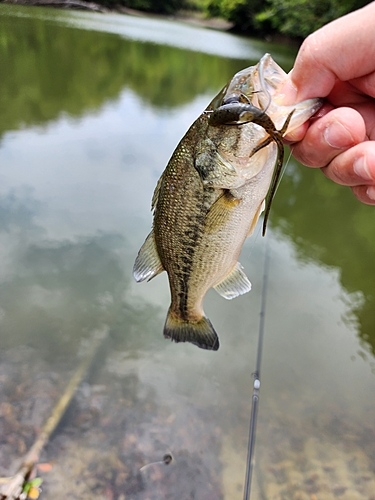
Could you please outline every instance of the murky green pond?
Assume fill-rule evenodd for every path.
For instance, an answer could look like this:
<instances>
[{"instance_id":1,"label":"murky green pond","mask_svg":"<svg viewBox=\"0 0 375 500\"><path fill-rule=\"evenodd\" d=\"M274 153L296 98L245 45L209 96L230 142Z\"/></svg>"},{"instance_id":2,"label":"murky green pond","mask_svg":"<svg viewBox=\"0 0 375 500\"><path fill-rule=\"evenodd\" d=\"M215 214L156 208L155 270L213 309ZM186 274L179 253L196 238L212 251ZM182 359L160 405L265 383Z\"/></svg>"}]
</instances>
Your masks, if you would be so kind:
<instances>
[{"instance_id":1,"label":"murky green pond","mask_svg":"<svg viewBox=\"0 0 375 500\"><path fill-rule=\"evenodd\" d=\"M154 186L178 141L222 85L238 70L256 62L267 51L287 70L293 65L293 50L166 20L0 5L0 330L0 476L13 474L21 457L30 446L97 331L109 332L105 343L40 460L52 464L52 470L43 473L43 499L161 499L236 500L243 496L249 418L256 356L265 244L259 230L247 241L240 259L254 285L251 293L228 302L212 291L206 296L205 309L220 335L221 348L217 353L202 351L191 345L173 344L163 339L162 330L170 297L165 275L145 284L134 284L131 272L135 256L149 230L151 221L150 203ZM375 209L358 203L349 191L291 160L273 206L268 233L271 259L262 371L262 386L256 449L254 500L367 500L375 498ZM174 457L171 464L156 463L168 452Z\"/></svg>"}]
</instances>

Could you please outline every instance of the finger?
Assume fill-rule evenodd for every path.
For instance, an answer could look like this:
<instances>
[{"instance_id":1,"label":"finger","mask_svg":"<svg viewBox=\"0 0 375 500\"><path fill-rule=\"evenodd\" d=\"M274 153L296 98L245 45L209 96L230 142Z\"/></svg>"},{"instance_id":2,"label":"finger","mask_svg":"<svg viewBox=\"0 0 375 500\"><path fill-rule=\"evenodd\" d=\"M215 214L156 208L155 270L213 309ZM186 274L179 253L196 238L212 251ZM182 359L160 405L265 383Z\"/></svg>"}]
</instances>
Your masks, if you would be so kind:
<instances>
[{"instance_id":1,"label":"finger","mask_svg":"<svg viewBox=\"0 0 375 500\"><path fill-rule=\"evenodd\" d=\"M375 17L375 1L365 7L340 18L330 23L306 38L299 51L291 76L289 92L295 87L294 103L312 97L324 97L329 94L337 79L344 81L363 76L370 73L375 69L373 59L368 55L373 52L374 36L373 24L369 20ZM355 47L361 47L360 52Z\"/></svg>"},{"instance_id":2,"label":"finger","mask_svg":"<svg viewBox=\"0 0 375 500\"><path fill-rule=\"evenodd\" d=\"M374 100L372 95L373 93L375 98L375 85L371 92L371 93L364 90L368 87L367 82L373 80L372 75L366 75L365 77L357 78L345 82L337 80L331 91L327 97L327 100L335 107L350 104L351 108L360 105L364 105L374 107Z\"/></svg>"},{"instance_id":3,"label":"finger","mask_svg":"<svg viewBox=\"0 0 375 500\"><path fill-rule=\"evenodd\" d=\"M370 73L362 77L356 78L352 80L351 79L351 84L362 92L363 94L371 96L371 97L375 98L375 70Z\"/></svg>"},{"instance_id":4,"label":"finger","mask_svg":"<svg viewBox=\"0 0 375 500\"><path fill-rule=\"evenodd\" d=\"M301 141L304 137L310 125L317 120L321 118L334 109L332 105L328 103L324 103L317 113L309 120L296 129L289 133L284 136L283 137L284 142L288 144Z\"/></svg>"},{"instance_id":5,"label":"finger","mask_svg":"<svg viewBox=\"0 0 375 500\"><path fill-rule=\"evenodd\" d=\"M360 186L364 187L357 191L362 193L365 186L370 187L375 187L375 141L367 141L353 147L337 156L325 167L321 169L325 176L339 184L353 187ZM373 191L370 189L369 194Z\"/></svg>"},{"instance_id":6,"label":"finger","mask_svg":"<svg viewBox=\"0 0 375 500\"><path fill-rule=\"evenodd\" d=\"M364 185L366 186L357 186L352 188L352 190L354 194L358 199L360 201L366 204L371 205L375 205L375 186L369 186L371 187Z\"/></svg>"},{"instance_id":7,"label":"finger","mask_svg":"<svg viewBox=\"0 0 375 500\"><path fill-rule=\"evenodd\" d=\"M299 161L305 165L312 167L323 167L329 164L333 159L344 151L358 144L366 139L366 133L364 121L360 114L356 111L350 108L339 108L331 111L311 124L303 140L291 147L293 156Z\"/></svg>"},{"instance_id":8,"label":"finger","mask_svg":"<svg viewBox=\"0 0 375 500\"><path fill-rule=\"evenodd\" d=\"M367 95L363 94L359 87L361 87L359 78L350 82L341 82L337 81L331 92L327 98L333 107L349 106L359 112L363 118L365 123L368 137L375 140L375 99ZM375 85L371 92L375 95ZM363 84L366 79L364 78L360 80ZM373 76L369 75L371 81L372 77Z\"/></svg>"}]
</instances>

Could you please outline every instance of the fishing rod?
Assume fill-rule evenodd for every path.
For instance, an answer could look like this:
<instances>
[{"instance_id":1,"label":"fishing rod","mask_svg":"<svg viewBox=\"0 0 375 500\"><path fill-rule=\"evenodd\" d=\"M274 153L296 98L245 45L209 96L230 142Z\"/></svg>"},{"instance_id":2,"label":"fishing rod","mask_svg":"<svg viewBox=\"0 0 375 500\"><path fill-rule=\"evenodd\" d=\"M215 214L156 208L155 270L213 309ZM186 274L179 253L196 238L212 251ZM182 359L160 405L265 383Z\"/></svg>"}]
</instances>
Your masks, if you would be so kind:
<instances>
[{"instance_id":1,"label":"fishing rod","mask_svg":"<svg viewBox=\"0 0 375 500\"><path fill-rule=\"evenodd\" d=\"M264 334L265 312L267 293L270 257L269 244L269 240L267 240L265 254L264 263L263 280L261 300L260 320L259 327L258 342L256 364L256 369L253 375L254 379L253 386L252 403L250 419L246 472L244 495L244 500L250 500L252 475L254 464L254 452L256 432L257 416L259 403L260 381L260 374Z\"/></svg>"}]
</instances>

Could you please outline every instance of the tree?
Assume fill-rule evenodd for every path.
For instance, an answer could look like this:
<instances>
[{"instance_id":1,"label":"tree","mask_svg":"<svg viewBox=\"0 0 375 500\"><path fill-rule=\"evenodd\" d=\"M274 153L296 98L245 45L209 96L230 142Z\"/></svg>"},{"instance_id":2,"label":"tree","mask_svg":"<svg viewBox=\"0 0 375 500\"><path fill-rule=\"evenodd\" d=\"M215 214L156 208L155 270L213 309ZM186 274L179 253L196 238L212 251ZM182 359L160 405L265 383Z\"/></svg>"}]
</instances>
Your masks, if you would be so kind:
<instances>
[{"instance_id":1,"label":"tree","mask_svg":"<svg viewBox=\"0 0 375 500\"><path fill-rule=\"evenodd\" d=\"M368 3L368 2L357 0L349 0L345 1L335 0L331 0L324 2L317 0L268 0L268 7L255 15L255 25L261 28L265 26L271 26L273 30L288 36L304 38L324 25L337 18Z\"/></svg>"}]
</instances>

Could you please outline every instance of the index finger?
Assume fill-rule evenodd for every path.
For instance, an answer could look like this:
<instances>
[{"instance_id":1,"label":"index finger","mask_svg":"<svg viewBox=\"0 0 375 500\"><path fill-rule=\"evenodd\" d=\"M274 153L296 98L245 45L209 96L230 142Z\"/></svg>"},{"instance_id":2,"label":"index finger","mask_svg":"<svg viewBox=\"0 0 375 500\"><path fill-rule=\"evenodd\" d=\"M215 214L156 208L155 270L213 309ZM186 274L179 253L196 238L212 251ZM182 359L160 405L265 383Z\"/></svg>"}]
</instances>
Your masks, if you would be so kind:
<instances>
[{"instance_id":1,"label":"index finger","mask_svg":"<svg viewBox=\"0 0 375 500\"><path fill-rule=\"evenodd\" d=\"M375 42L375 30L371 21L375 15L375 1L365 7L340 18L330 23L306 38L299 51L290 78L289 88L286 93L291 94L294 86L294 98L297 102L314 97L327 97L333 88L337 80L345 81L363 76L375 70L374 48Z\"/></svg>"}]
</instances>

